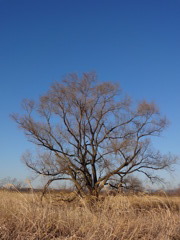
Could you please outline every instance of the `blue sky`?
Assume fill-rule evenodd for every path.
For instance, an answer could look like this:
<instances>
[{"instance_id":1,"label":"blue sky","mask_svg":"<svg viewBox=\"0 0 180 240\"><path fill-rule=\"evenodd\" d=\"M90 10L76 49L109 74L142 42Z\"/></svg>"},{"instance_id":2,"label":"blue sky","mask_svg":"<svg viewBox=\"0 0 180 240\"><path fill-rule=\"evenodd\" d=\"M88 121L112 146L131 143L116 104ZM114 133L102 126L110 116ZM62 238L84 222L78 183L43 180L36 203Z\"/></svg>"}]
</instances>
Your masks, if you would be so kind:
<instances>
[{"instance_id":1,"label":"blue sky","mask_svg":"<svg viewBox=\"0 0 180 240\"><path fill-rule=\"evenodd\" d=\"M9 116L13 112L21 112L21 101L25 98L31 98L36 99L46 91L53 81L62 79L67 73L76 72L96 71L100 80L119 82L124 92L129 94L135 100L146 99L150 101L155 101L163 114L167 116L171 123L161 138L154 141L154 146L158 148L164 153L171 152L180 155L180 35L180 0L169 1L161 0L95 0L0 0L0 74L1 92L0 96L1 118L0 130L1 134L0 143L1 148L0 153L0 179L7 176L23 178L30 175L29 171L24 167L20 160L22 153L32 145L27 141L23 134ZM177 166L173 176L167 178L174 184L180 184L180 166Z\"/></svg>"}]
</instances>

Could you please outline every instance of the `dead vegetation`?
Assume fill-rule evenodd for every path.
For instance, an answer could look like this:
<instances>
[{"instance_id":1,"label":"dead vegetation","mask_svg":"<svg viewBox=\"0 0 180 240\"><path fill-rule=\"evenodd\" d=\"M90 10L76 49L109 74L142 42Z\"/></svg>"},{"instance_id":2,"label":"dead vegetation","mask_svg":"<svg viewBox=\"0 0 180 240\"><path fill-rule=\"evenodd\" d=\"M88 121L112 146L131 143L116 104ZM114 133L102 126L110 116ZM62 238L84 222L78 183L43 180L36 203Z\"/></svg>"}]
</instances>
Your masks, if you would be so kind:
<instances>
[{"instance_id":1,"label":"dead vegetation","mask_svg":"<svg viewBox=\"0 0 180 240\"><path fill-rule=\"evenodd\" d=\"M84 199L78 198L71 202L62 201L60 197L51 194L41 202L39 193L33 193L29 194L17 192L0 191L0 239L5 240L10 240L14 239L21 240L39 240L62 239L69 239L74 240L78 239L97 240L120 240L141 239L148 240L152 239L163 240L180 240L180 197L155 196L133 196L101 196L97 202L93 197ZM66 193L69 198L68 193Z\"/></svg>"}]
</instances>

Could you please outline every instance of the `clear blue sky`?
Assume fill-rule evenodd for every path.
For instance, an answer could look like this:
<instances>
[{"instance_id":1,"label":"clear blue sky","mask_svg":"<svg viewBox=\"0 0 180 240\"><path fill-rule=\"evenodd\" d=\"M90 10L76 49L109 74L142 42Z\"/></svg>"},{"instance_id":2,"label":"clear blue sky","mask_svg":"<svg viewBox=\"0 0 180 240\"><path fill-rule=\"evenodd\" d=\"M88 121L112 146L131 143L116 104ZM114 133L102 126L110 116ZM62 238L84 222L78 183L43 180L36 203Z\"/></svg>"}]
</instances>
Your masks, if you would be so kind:
<instances>
[{"instance_id":1,"label":"clear blue sky","mask_svg":"<svg viewBox=\"0 0 180 240\"><path fill-rule=\"evenodd\" d=\"M1 135L0 142L0 178L8 176L20 178L24 178L30 174L20 161L22 153L32 146L27 141L23 134L9 116L13 112L21 112L20 104L23 98L36 98L45 92L54 80L61 80L64 75L71 72L77 72L96 71L101 81L112 81L119 82L124 91L136 100L145 99L155 101L163 113L169 118L171 125L164 133L162 137L154 142L155 146L165 153L170 152L180 155L180 0L169 1L161 0L53 0L0 0L0 78L1 88L0 96L1 118L0 131ZM180 168L178 165L170 180L177 184L180 183Z\"/></svg>"}]
</instances>

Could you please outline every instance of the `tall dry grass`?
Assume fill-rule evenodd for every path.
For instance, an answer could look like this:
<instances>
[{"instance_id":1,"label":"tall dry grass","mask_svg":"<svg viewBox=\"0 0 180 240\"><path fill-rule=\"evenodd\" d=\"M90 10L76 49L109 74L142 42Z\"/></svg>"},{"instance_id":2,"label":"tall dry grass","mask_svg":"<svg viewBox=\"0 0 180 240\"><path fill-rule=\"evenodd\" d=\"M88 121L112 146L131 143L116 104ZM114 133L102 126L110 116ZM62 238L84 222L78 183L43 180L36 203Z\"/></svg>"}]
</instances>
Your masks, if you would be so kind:
<instances>
[{"instance_id":1,"label":"tall dry grass","mask_svg":"<svg viewBox=\"0 0 180 240\"><path fill-rule=\"evenodd\" d=\"M36 240L65 239L74 240L78 239L95 240L133 240L140 239L149 240L153 239L160 240L176 240L180 239L180 198L176 197L139 196L110 196L102 197L98 202L92 199L76 199L75 202L67 203L57 200L55 202L52 194L48 199L41 203L39 199L40 197L38 193L32 193L30 194L14 192L0 191L0 239L13 240Z\"/></svg>"}]
</instances>

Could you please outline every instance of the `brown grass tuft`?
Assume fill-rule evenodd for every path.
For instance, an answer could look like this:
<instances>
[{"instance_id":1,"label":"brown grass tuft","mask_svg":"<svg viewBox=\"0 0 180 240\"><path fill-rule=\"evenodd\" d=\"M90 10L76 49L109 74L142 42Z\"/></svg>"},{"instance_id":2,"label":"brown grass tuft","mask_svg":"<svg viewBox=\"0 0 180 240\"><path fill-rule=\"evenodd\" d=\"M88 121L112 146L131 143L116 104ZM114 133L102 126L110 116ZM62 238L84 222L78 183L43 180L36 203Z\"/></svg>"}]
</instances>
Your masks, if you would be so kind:
<instances>
[{"instance_id":1,"label":"brown grass tuft","mask_svg":"<svg viewBox=\"0 0 180 240\"><path fill-rule=\"evenodd\" d=\"M0 191L0 239L5 240L33 240L68 239L74 240L78 239L95 240L137 240L135 239L149 240L153 239L158 240L180 240L180 198L176 197L138 196L111 196L101 197L99 201L92 199L77 199L71 202L65 202L58 199L55 203L52 195L41 204L39 193L34 193L28 194L24 193Z\"/></svg>"}]
</instances>

